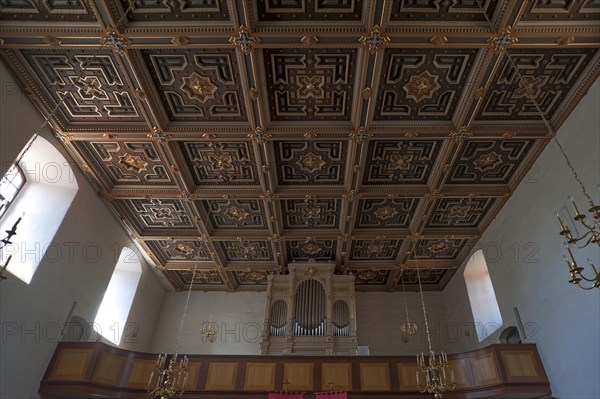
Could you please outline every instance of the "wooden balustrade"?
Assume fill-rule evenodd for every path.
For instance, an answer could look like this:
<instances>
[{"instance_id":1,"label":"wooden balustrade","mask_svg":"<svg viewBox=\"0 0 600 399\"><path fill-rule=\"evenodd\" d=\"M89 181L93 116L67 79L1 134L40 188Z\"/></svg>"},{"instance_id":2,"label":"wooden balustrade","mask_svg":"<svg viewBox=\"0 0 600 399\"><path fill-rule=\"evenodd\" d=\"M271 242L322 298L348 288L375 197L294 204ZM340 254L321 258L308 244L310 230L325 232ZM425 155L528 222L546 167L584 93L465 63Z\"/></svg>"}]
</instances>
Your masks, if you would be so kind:
<instances>
[{"instance_id":1,"label":"wooden balustrade","mask_svg":"<svg viewBox=\"0 0 600 399\"><path fill-rule=\"evenodd\" d=\"M225 399L244 398L266 398L266 391L283 389L282 382L289 381L287 389L307 392L306 398L314 397L310 392L329 390L333 382L333 389L349 391L349 398L428 398L432 395L418 393L416 386L416 363L414 357L368 356L336 356L332 357L294 356L243 356L189 355L189 387L183 398ZM100 343L59 343L38 390L43 398L95 398L99 396L118 398L149 398L144 389L156 362L156 355L122 350ZM493 345L477 351L447 356L457 380L455 391L444 393L444 398L487 398L494 397L535 398L550 397L550 386L535 345L531 344Z\"/></svg>"}]
</instances>

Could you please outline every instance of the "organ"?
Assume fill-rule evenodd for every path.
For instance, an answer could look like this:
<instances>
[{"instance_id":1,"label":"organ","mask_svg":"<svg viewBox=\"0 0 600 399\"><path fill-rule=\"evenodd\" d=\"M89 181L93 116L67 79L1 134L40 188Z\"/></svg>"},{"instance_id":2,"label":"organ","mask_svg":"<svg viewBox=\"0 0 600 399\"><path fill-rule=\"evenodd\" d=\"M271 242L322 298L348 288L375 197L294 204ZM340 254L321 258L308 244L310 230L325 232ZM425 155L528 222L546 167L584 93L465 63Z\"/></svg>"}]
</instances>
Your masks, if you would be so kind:
<instances>
[{"instance_id":1,"label":"organ","mask_svg":"<svg viewBox=\"0 0 600 399\"><path fill-rule=\"evenodd\" d=\"M283 354L326 355L355 355L357 351L354 276L348 275L334 275L334 265L330 263L318 263L311 262L289 264L287 275L272 275L268 277L267 298L263 331L261 339L261 353L266 355Z\"/></svg>"}]
</instances>

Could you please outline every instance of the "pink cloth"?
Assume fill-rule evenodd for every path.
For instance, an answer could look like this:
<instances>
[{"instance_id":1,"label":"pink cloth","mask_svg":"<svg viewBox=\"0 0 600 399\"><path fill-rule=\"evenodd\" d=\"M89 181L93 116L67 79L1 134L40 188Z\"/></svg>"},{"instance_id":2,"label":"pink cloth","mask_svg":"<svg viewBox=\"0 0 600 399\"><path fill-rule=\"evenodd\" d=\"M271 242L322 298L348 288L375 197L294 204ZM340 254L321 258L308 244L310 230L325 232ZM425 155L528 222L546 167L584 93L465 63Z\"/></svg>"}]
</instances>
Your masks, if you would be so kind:
<instances>
[{"instance_id":1,"label":"pink cloth","mask_svg":"<svg viewBox=\"0 0 600 399\"><path fill-rule=\"evenodd\" d=\"M347 392L317 392L319 393L315 393L316 398L319 399L347 399Z\"/></svg>"},{"instance_id":2,"label":"pink cloth","mask_svg":"<svg viewBox=\"0 0 600 399\"><path fill-rule=\"evenodd\" d=\"M293 392L270 392L268 395L268 399L303 399L304 395L303 393Z\"/></svg>"}]
</instances>

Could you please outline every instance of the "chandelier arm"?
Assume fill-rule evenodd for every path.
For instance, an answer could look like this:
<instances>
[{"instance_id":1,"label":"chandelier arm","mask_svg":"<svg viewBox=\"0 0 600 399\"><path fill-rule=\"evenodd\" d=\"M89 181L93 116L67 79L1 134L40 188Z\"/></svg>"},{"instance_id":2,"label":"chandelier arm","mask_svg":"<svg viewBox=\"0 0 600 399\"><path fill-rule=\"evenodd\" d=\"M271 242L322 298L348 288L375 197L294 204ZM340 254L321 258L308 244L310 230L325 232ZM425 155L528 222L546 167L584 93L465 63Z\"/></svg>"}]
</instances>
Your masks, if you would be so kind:
<instances>
[{"instance_id":1,"label":"chandelier arm","mask_svg":"<svg viewBox=\"0 0 600 399\"><path fill-rule=\"evenodd\" d=\"M578 221L591 232L595 231L594 230L594 225L589 224L586 220L582 218Z\"/></svg>"},{"instance_id":2,"label":"chandelier arm","mask_svg":"<svg viewBox=\"0 0 600 399\"><path fill-rule=\"evenodd\" d=\"M595 282L599 279L597 277L593 279L589 279L584 276L583 274L579 273L578 275L584 280L590 282Z\"/></svg>"},{"instance_id":3,"label":"chandelier arm","mask_svg":"<svg viewBox=\"0 0 600 399\"><path fill-rule=\"evenodd\" d=\"M582 289L587 290L591 290L597 287L594 286L596 285L589 286L591 287L585 287L581 285L581 283L576 284Z\"/></svg>"},{"instance_id":4,"label":"chandelier arm","mask_svg":"<svg viewBox=\"0 0 600 399\"><path fill-rule=\"evenodd\" d=\"M582 245L578 245L577 243L582 240L590 234L592 232L589 232L584 235L578 238L574 238L568 242L579 249L587 247L596 237L593 235L587 239L587 241Z\"/></svg>"}]
</instances>

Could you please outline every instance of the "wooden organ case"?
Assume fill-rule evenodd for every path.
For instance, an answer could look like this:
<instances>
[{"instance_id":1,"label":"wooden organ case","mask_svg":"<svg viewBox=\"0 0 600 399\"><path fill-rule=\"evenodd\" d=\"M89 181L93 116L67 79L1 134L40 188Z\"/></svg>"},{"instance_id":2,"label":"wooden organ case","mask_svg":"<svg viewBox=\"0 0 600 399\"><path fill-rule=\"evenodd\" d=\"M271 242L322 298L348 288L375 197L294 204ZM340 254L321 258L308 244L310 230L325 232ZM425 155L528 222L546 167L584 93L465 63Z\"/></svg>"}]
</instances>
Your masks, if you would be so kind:
<instances>
[{"instance_id":1,"label":"wooden organ case","mask_svg":"<svg viewBox=\"0 0 600 399\"><path fill-rule=\"evenodd\" d=\"M267 355L284 354L319 355L356 355L357 351L354 275L334 275L334 264L310 262L290 264L288 275L271 275L268 279L267 298L264 325L261 341L261 353Z\"/></svg>"}]
</instances>

